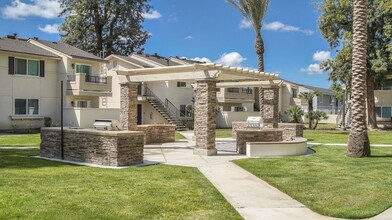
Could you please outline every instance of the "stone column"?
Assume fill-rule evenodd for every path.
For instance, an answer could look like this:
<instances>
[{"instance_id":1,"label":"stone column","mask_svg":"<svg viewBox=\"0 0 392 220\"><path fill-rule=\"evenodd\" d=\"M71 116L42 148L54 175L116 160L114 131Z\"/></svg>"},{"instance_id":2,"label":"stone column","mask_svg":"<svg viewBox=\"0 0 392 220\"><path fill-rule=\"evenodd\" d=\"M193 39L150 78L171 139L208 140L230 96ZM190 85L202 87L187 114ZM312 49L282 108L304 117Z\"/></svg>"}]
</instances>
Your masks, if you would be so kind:
<instances>
[{"instance_id":1,"label":"stone column","mask_svg":"<svg viewBox=\"0 0 392 220\"><path fill-rule=\"evenodd\" d=\"M125 129L131 131L137 131L137 99L138 95L137 90L138 83L122 83L121 86L121 97L120 118L120 123L124 130Z\"/></svg>"},{"instance_id":2,"label":"stone column","mask_svg":"<svg viewBox=\"0 0 392 220\"><path fill-rule=\"evenodd\" d=\"M194 155L205 155L209 156L216 155L217 151L215 147L215 141L216 119L216 105L217 101L216 94L216 80L203 80L201 81L197 81L197 89L195 95L195 112L194 127L196 139L196 147L194 151Z\"/></svg>"},{"instance_id":3,"label":"stone column","mask_svg":"<svg viewBox=\"0 0 392 220\"><path fill-rule=\"evenodd\" d=\"M279 87L275 85L271 85L269 86L263 86L260 90L260 112L261 116L263 119L263 123L264 127L271 128L278 128L279 116Z\"/></svg>"}]
</instances>

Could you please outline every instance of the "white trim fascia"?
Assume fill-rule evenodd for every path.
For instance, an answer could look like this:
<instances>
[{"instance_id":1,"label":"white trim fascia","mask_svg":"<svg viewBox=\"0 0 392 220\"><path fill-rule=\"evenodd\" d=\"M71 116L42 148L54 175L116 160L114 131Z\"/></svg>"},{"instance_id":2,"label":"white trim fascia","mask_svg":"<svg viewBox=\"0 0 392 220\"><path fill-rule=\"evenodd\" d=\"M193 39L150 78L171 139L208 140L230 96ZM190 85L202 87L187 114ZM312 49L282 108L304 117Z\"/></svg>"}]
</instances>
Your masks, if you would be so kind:
<instances>
[{"instance_id":1,"label":"white trim fascia","mask_svg":"<svg viewBox=\"0 0 392 220\"><path fill-rule=\"evenodd\" d=\"M109 59L117 59L127 63L135 66L141 68L146 68L142 66L141 66L130 61L124 59L116 55L112 54L111 55L105 58L105 60L109 61Z\"/></svg>"},{"instance_id":2,"label":"white trim fascia","mask_svg":"<svg viewBox=\"0 0 392 220\"><path fill-rule=\"evenodd\" d=\"M150 64L153 66L160 67L166 67L166 66L156 62L150 60L144 57L137 54L138 53L133 53L129 56L131 56L131 58L133 58L145 63Z\"/></svg>"}]
</instances>

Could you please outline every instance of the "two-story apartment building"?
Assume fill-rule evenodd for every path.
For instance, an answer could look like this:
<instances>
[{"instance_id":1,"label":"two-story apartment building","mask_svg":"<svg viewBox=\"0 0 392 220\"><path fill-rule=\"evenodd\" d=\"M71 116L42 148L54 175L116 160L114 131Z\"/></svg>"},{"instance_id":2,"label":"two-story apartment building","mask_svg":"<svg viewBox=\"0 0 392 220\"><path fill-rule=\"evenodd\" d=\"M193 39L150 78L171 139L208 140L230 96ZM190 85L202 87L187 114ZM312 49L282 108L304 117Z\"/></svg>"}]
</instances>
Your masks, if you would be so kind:
<instances>
[{"instance_id":1,"label":"two-story apartment building","mask_svg":"<svg viewBox=\"0 0 392 220\"><path fill-rule=\"evenodd\" d=\"M53 125L58 125L60 120L60 84L62 80L64 84L64 104L66 111L65 123L68 125L80 126L80 116L77 111L78 108L98 108L104 105L103 98L111 95L111 78L103 75L102 66L106 61L98 57L69 45L63 43L44 41L37 38L20 38L15 35L0 38L0 130L23 129L37 128L42 126L45 118L50 118Z\"/></svg>"},{"instance_id":2,"label":"two-story apartment building","mask_svg":"<svg viewBox=\"0 0 392 220\"><path fill-rule=\"evenodd\" d=\"M392 78L392 74L387 74L389 75L386 75L385 79L382 83L381 87L374 91L375 95L376 112L378 123L381 127L382 126L392 127Z\"/></svg>"}]
</instances>

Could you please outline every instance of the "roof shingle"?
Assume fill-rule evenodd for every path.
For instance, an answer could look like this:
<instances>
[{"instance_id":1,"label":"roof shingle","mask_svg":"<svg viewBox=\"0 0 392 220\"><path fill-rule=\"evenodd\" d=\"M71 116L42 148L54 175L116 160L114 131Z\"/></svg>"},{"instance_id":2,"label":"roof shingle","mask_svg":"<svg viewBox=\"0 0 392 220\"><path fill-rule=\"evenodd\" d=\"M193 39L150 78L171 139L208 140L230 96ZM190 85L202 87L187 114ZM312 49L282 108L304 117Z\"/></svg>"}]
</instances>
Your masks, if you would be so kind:
<instances>
[{"instance_id":1,"label":"roof shingle","mask_svg":"<svg viewBox=\"0 0 392 220\"><path fill-rule=\"evenodd\" d=\"M28 42L28 39L22 38L13 37L9 37L5 36L7 37L0 37L0 50L3 51L20 53L48 57L57 58L61 58L55 54L43 49Z\"/></svg>"}]
</instances>

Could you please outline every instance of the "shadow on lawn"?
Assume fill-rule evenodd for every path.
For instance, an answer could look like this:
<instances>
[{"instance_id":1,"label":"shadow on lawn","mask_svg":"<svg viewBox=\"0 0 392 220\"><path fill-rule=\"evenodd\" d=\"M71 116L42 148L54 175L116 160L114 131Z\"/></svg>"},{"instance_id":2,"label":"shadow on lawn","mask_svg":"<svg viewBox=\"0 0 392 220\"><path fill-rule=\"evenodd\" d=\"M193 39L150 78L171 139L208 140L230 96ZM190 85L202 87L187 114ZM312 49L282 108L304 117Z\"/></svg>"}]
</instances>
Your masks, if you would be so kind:
<instances>
[{"instance_id":1,"label":"shadow on lawn","mask_svg":"<svg viewBox=\"0 0 392 220\"><path fill-rule=\"evenodd\" d=\"M33 156L39 156L39 150L22 150L24 151L18 150L0 150L0 170L3 169L34 169L48 167L53 167L72 166L72 165L55 162L41 159L37 158L33 158Z\"/></svg>"}]
</instances>

